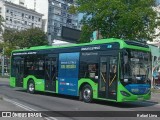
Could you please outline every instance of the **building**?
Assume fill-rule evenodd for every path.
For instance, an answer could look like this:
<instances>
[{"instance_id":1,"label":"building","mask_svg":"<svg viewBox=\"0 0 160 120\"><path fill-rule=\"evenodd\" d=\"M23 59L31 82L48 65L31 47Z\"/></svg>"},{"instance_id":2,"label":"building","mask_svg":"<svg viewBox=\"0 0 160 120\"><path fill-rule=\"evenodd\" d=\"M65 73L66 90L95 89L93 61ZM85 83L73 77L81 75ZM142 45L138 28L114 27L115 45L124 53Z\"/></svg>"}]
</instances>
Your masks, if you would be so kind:
<instances>
[{"instance_id":1,"label":"building","mask_svg":"<svg viewBox=\"0 0 160 120\"><path fill-rule=\"evenodd\" d=\"M0 4L1 14L5 20L5 28L13 29L22 30L34 27L42 28L42 18L43 14L37 12L31 9L27 9L27 8L23 6L23 1L25 0L21 0L20 4L18 5L19 4L14 4L14 3L3 0L0 0Z\"/></svg>"},{"instance_id":2,"label":"building","mask_svg":"<svg viewBox=\"0 0 160 120\"><path fill-rule=\"evenodd\" d=\"M25 7L29 9L31 9L39 13L43 14L42 19L42 28L45 33L47 32L48 20L48 0L9 0L16 4L20 4Z\"/></svg>"},{"instance_id":3,"label":"building","mask_svg":"<svg viewBox=\"0 0 160 120\"><path fill-rule=\"evenodd\" d=\"M70 14L68 11L70 5L75 4L74 1L75 0L48 0L49 3L48 8L49 6L48 13L48 35L50 40L54 43L55 41L57 42L58 40L61 41L76 42L76 40L80 35L79 27L78 22L78 14Z\"/></svg>"}]
</instances>

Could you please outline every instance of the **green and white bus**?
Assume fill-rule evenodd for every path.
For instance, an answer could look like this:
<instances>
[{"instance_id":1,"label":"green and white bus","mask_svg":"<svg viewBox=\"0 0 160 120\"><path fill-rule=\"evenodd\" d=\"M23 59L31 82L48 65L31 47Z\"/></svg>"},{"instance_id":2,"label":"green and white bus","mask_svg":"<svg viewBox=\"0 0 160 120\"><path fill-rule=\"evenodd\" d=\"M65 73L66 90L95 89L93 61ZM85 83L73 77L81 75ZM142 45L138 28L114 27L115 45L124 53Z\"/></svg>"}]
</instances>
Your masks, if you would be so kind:
<instances>
[{"instance_id":1,"label":"green and white bus","mask_svg":"<svg viewBox=\"0 0 160 120\"><path fill-rule=\"evenodd\" d=\"M116 102L134 101L141 100L146 100L150 99L151 95L151 83L149 77L151 73L151 53L149 47L145 44L132 41L126 41L119 39L111 38L109 39L95 40L89 43L69 45L67 46L43 46L33 47L26 49L16 50L12 52L11 61L11 65L10 86L15 87L21 87L26 90L30 93L34 93L36 91L49 92L66 95L77 96L85 102L90 102L94 99L98 99L111 101Z\"/></svg>"}]
</instances>

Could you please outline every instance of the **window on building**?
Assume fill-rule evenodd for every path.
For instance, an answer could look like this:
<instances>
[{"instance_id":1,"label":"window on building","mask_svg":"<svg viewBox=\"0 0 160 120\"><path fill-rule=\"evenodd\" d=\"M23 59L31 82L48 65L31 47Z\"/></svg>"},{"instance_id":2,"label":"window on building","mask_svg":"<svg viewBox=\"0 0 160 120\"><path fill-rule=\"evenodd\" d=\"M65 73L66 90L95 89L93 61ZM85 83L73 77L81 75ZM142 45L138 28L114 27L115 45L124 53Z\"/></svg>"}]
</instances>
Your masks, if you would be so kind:
<instances>
[{"instance_id":1,"label":"window on building","mask_svg":"<svg viewBox=\"0 0 160 120\"><path fill-rule=\"evenodd\" d=\"M21 24L20 23L20 20L18 19L17 23Z\"/></svg>"},{"instance_id":2,"label":"window on building","mask_svg":"<svg viewBox=\"0 0 160 120\"><path fill-rule=\"evenodd\" d=\"M63 10L67 10L67 5L63 4L61 4Z\"/></svg>"},{"instance_id":3,"label":"window on building","mask_svg":"<svg viewBox=\"0 0 160 120\"><path fill-rule=\"evenodd\" d=\"M15 19L14 21L15 25L17 22Z\"/></svg>"},{"instance_id":4,"label":"window on building","mask_svg":"<svg viewBox=\"0 0 160 120\"><path fill-rule=\"evenodd\" d=\"M22 13L22 17L24 17L24 13Z\"/></svg>"},{"instance_id":5,"label":"window on building","mask_svg":"<svg viewBox=\"0 0 160 120\"><path fill-rule=\"evenodd\" d=\"M25 20L21 21L22 24L26 23L23 21Z\"/></svg>"},{"instance_id":6,"label":"window on building","mask_svg":"<svg viewBox=\"0 0 160 120\"><path fill-rule=\"evenodd\" d=\"M12 19L10 19L10 22L12 22Z\"/></svg>"},{"instance_id":7,"label":"window on building","mask_svg":"<svg viewBox=\"0 0 160 120\"><path fill-rule=\"evenodd\" d=\"M57 27L57 23L54 23L54 26Z\"/></svg>"},{"instance_id":8,"label":"window on building","mask_svg":"<svg viewBox=\"0 0 160 120\"><path fill-rule=\"evenodd\" d=\"M10 12L11 16L13 16L13 12Z\"/></svg>"},{"instance_id":9,"label":"window on building","mask_svg":"<svg viewBox=\"0 0 160 120\"><path fill-rule=\"evenodd\" d=\"M28 18L28 16L29 15L25 14L25 18Z\"/></svg>"},{"instance_id":10,"label":"window on building","mask_svg":"<svg viewBox=\"0 0 160 120\"><path fill-rule=\"evenodd\" d=\"M67 18L71 18L73 16L71 14L67 14Z\"/></svg>"},{"instance_id":11,"label":"window on building","mask_svg":"<svg viewBox=\"0 0 160 120\"><path fill-rule=\"evenodd\" d=\"M66 12L65 11L63 12L62 10L61 15L65 17L66 17Z\"/></svg>"},{"instance_id":12,"label":"window on building","mask_svg":"<svg viewBox=\"0 0 160 120\"><path fill-rule=\"evenodd\" d=\"M40 23L41 19L41 18L39 18L38 20Z\"/></svg>"},{"instance_id":13,"label":"window on building","mask_svg":"<svg viewBox=\"0 0 160 120\"><path fill-rule=\"evenodd\" d=\"M34 23L32 23L32 27L34 27Z\"/></svg>"},{"instance_id":14,"label":"window on building","mask_svg":"<svg viewBox=\"0 0 160 120\"><path fill-rule=\"evenodd\" d=\"M29 14L29 19L31 19L31 16Z\"/></svg>"},{"instance_id":15,"label":"window on building","mask_svg":"<svg viewBox=\"0 0 160 120\"><path fill-rule=\"evenodd\" d=\"M9 13L9 9L7 9L6 12Z\"/></svg>"},{"instance_id":16,"label":"window on building","mask_svg":"<svg viewBox=\"0 0 160 120\"><path fill-rule=\"evenodd\" d=\"M32 16L32 20L34 20L34 16Z\"/></svg>"},{"instance_id":17,"label":"window on building","mask_svg":"<svg viewBox=\"0 0 160 120\"><path fill-rule=\"evenodd\" d=\"M27 21L25 21L25 25L27 25Z\"/></svg>"}]
</instances>

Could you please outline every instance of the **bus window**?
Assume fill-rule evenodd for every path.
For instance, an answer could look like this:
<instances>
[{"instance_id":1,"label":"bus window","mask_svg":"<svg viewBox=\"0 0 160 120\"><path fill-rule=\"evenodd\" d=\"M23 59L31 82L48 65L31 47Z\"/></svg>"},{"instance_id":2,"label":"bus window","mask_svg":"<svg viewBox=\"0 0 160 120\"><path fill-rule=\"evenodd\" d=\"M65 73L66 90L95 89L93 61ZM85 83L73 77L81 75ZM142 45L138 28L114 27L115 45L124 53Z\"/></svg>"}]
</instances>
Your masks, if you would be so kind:
<instances>
[{"instance_id":1,"label":"bus window","mask_svg":"<svg viewBox=\"0 0 160 120\"><path fill-rule=\"evenodd\" d=\"M91 78L95 78L97 70L96 69L96 64L90 64L89 66L88 64L89 77Z\"/></svg>"},{"instance_id":2,"label":"bus window","mask_svg":"<svg viewBox=\"0 0 160 120\"><path fill-rule=\"evenodd\" d=\"M81 59L80 62L80 76L79 74L80 78L89 78L95 81L96 81L97 78L98 80L98 68L99 70L98 64L99 60L97 56L99 54L97 53L98 54L88 53L82 53Z\"/></svg>"}]
</instances>

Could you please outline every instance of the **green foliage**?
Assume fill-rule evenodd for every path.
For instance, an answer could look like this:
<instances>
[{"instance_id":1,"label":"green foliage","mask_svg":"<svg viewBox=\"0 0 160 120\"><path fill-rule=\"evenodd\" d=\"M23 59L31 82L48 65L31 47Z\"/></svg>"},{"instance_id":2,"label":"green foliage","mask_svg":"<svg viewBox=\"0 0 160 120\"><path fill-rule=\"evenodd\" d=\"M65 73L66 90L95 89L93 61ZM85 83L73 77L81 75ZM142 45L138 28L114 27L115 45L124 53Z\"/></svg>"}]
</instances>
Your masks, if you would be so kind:
<instances>
[{"instance_id":1,"label":"green foliage","mask_svg":"<svg viewBox=\"0 0 160 120\"><path fill-rule=\"evenodd\" d=\"M91 39L92 32L91 28L87 25L83 25L82 28L81 36L79 40L80 43L90 42L90 37Z\"/></svg>"},{"instance_id":2,"label":"green foliage","mask_svg":"<svg viewBox=\"0 0 160 120\"><path fill-rule=\"evenodd\" d=\"M18 31L14 30L5 29L4 33L3 34L4 42L12 45L15 46L18 38Z\"/></svg>"},{"instance_id":3,"label":"green foliage","mask_svg":"<svg viewBox=\"0 0 160 120\"><path fill-rule=\"evenodd\" d=\"M45 34L41 29L37 28L32 28L30 29L29 29L22 31L18 33L19 35L18 46L21 48L28 47L37 46L48 45L48 43L47 38Z\"/></svg>"},{"instance_id":4,"label":"green foliage","mask_svg":"<svg viewBox=\"0 0 160 120\"><path fill-rule=\"evenodd\" d=\"M37 28L33 28L29 29L20 31L12 30L5 29L5 32L3 34L4 41L3 46L5 46L5 54L10 55L11 51L16 49L19 48L26 48L34 46L39 46L48 45L48 41L46 35L41 29Z\"/></svg>"},{"instance_id":5,"label":"green foliage","mask_svg":"<svg viewBox=\"0 0 160 120\"><path fill-rule=\"evenodd\" d=\"M0 43L0 46L1 54L3 54L2 51L4 48L4 55L7 55L5 56L10 57L12 51L16 49L16 46L12 46L12 44L10 44L7 42L2 42L4 43Z\"/></svg>"},{"instance_id":6,"label":"green foliage","mask_svg":"<svg viewBox=\"0 0 160 120\"><path fill-rule=\"evenodd\" d=\"M103 38L110 38L112 37L131 40L152 40L154 37L155 32L155 28L160 25L160 22L156 19L160 19L157 16L156 12L152 8L154 4L155 0L77 0L78 7L73 9L73 5L72 7L72 11L77 11L84 14L83 20L81 22L89 27L89 30L94 31L99 30ZM86 35L82 34L81 38L85 38L84 36Z\"/></svg>"}]
</instances>

